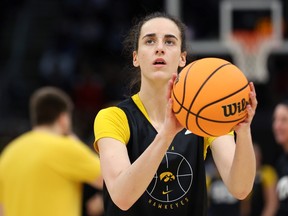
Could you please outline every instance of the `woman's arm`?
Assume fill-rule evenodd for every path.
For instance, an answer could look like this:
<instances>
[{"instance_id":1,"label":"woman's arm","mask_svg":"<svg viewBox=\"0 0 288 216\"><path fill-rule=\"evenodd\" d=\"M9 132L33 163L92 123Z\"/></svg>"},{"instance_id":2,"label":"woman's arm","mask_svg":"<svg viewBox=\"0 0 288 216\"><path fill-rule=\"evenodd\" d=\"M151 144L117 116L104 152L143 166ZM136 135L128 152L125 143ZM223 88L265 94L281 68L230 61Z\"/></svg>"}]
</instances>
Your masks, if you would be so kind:
<instances>
[{"instance_id":1,"label":"woman's arm","mask_svg":"<svg viewBox=\"0 0 288 216\"><path fill-rule=\"evenodd\" d=\"M236 144L234 141L234 137L232 136L226 135L216 138L213 142L211 146L212 153L217 167L222 178L228 189L235 197L239 199L243 199L249 194L252 189L254 181L256 170L256 163L252 140L251 131L251 123L254 116L257 105L256 94L253 84L254 83L250 83L251 92L250 93L250 104L247 105L247 117L244 121L240 123L235 127L235 131L237 135Z\"/></svg>"},{"instance_id":2,"label":"woman's arm","mask_svg":"<svg viewBox=\"0 0 288 216\"><path fill-rule=\"evenodd\" d=\"M176 76L175 74L169 83L169 88L167 96L168 101L166 109L165 119L155 138L146 150L131 164L125 144L113 138L102 138L97 141L97 145L99 149L101 165L102 175L112 200L120 209L125 210L129 209L139 198L144 193L154 176L166 152L177 133L183 129L173 113L172 108L172 99L170 98L172 86Z\"/></svg>"},{"instance_id":3,"label":"woman's arm","mask_svg":"<svg viewBox=\"0 0 288 216\"><path fill-rule=\"evenodd\" d=\"M110 195L113 201L120 209L125 210L129 209L138 199L144 192L154 176L173 138L168 134L158 134L154 140L150 145L132 165L130 162L125 144L111 138L103 138L98 141L98 145L100 152L101 170L102 168L103 177Z\"/></svg>"},{"instance_id":4,"label":"woman's arm","mask_svg":"<svg viewBox=\"0 0 288 216\"><path fill-rule=\"evenodd\" d=\"M229 135L225 135L217 138L213 141L211 148L213 157L216 165L223 180L228 189L232 195L239 199L243 199L249 194L252 189L254 181L256 167L255 162L255 158L252 145L248 138L240 140L235 145L234 137Z\"/></svg>"}]
</instances>

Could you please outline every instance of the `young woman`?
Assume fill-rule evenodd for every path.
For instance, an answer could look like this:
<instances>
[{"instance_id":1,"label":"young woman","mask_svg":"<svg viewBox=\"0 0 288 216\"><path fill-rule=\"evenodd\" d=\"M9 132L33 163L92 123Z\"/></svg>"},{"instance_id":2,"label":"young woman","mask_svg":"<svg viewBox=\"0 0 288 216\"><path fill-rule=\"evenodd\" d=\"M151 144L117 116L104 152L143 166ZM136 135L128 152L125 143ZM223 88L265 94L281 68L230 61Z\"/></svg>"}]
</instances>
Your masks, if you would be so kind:
<instances>
[{"instance_id":1,"label":"young woman","mask_svg":"<svg viewBox=\"0 0 288 216\"><path fill-rule=\"evenodd\" d=\"M95 139L95 147L99 152L105 185L104 192L105 214L114 216L121 215L141 216L154 215L183 215L206 215L206 188L204 162L207 146L211 147L214 159L221 175L230 192L239 199L245 198L251 190L255 174L255 158L251 139L250 126L257 104L255 91L252 82L250 95L251 103L247 107L248 114L246 119L235 128L237 135L236 146L233 133L216 138L210 137L200 137L193 134L187 134L185 129L179 124L173 113L172 108L171 90L179 68L184 67L186 63L185 38L185 27L179 20L162 13L154 13L145 17L133 27L123 47L130 48L133 65L141 75L139 91L131 97L116 106L101 110L96 116L94 125Z\"/></svg>"},{"instance_id":2,"label":"young woman","mask_svg":"<svg viewBox=\"0 0 288 216\"><path fill-rule=\"evenodd\" d=\"M277 191L279 202L279 207L278 211L277 216L284 216L288 215L288 100L283 100L276 105L274 109L273 118L273 122L272 127L275 140L282 147L283 151L282 155L278 159L276 165L277 174L279 179L277 185Z\"/></svg>"}]
</instances>

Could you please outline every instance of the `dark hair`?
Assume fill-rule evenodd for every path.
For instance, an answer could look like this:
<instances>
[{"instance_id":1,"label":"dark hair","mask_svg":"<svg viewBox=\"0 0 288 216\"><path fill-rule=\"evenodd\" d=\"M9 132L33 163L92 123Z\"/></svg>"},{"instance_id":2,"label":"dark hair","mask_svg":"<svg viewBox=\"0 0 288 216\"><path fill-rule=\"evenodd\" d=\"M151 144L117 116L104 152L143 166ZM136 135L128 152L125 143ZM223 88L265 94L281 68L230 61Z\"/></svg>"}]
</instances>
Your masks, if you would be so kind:
<instances>
[{"instance_id":1,"label":"dark hair","mask_svg":"<svg viewBox=\"0 0 288 216\"><path fill-rule=\"evenodd\" d=\"M281 98L279 101L273 103L272 105L272 109L275 110L277 106L278 107L280 105L286 106L288 109L288 98L286 97Z\"/></svg>"},{"instance_id":2,"label":"dark hair","mask_svg":"<svg viewBox=\"0 0 288 216\"><path fill-rule=\"evenodd\" d=\"M150 14L149 14L144 17L141 19L136 19L134 20L134 24L125 38L123 42L123 53L130 63L126 69L130 71L133 77L130 82L129 87L130 95L139 91L140 89L141 76L140 73L140 68L135 68L132 63L131 59L133 51L137 51L138 49L138 45L141 29L144 24L148 21L155 18L166 18L174 22L178 27L180 32L181 40L181 52L187 51L186 50L186 25L181 21L175 17L163 12L155 12Z\"/></svg>"},{"instance_id":3,"label":"dark hair","mask_svg":"<svg viewBox=\"0 0 288 216\"><path fill-rule=\"evenodd\" d=\"M63 91L55 87L42 87L34 92L30 100L30 115L32 126L46 124L50 124L54 123L61 113L66 112L71 113L73 108L73 103L69 96Z\"/></svg>"},{"instance_id":4,"label":"dark hair","mask_svg":"<svg viewBox=\"0 0 288 216\"><path fill-rule=\"evenodd\" d=\"M282 99L278 104L279 105L284 105L288 107L288 99L284 98L286 99Z\"/></svg>"}]
</instances>

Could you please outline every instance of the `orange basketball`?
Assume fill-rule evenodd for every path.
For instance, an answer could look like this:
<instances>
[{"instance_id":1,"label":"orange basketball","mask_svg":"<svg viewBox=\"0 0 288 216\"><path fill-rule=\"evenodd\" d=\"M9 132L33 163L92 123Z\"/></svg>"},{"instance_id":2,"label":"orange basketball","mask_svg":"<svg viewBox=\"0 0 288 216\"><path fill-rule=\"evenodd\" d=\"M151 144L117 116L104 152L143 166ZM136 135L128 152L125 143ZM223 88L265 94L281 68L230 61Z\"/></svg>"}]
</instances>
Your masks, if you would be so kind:
<instances>
[{"instance_id":1,"label":"orange basketball","mask_svg":"<svg viewBox=\"0 0 288 216\"><path fill-rule=\"evenodd\" d=\"M174 83L172 94L173 104L173 110L179 122L187 129L193 133L204 137L211 136L218 136L226 134L233 130L234 126L245 119L247 115L246 107L249 102L249 95L250 89L247 78L240 69L233 64L223 59L217 58L202 58L191 63L182 69Z\"/></svg>"}]
</instances>

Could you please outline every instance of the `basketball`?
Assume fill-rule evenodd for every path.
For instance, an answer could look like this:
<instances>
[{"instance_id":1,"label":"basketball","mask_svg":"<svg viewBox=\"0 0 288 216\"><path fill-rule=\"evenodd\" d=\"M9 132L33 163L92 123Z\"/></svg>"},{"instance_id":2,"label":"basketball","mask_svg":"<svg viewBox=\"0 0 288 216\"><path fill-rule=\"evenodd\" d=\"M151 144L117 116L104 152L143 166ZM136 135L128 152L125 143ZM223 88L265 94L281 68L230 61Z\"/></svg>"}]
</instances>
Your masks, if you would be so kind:
<instances>
[{"instance_id":1,"label":"basketball","mask_svg":"<svg viewBox=\"0 0 288 216\"><path fill-rule=\"evenodd\" d=\"M173 85L172 95L173 103L172 109L181 125L193 133L197 135L205 137L210 136L217 137L228 133L232 131L235 125L244 120L247 115L246 107L249 102L249 95L250 89L248 81L245 75L238 67L226 60L219 58L201 58L203 59L196 60L184 67L178 75Z\"/></svg>"}]
</instances>

